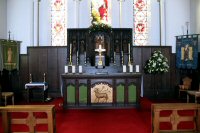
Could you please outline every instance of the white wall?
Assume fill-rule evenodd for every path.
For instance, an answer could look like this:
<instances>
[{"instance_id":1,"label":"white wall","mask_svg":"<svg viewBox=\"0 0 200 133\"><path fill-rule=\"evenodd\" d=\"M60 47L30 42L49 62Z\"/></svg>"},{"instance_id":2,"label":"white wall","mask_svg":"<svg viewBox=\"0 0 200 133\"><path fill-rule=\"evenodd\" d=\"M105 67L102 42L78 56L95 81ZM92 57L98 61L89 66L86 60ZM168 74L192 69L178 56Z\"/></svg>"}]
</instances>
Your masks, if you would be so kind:
<instances>
[{"instance_id":1,"label":"white wall","mask_svg":"<svg viewBox=\"0 0 200 133\"><path fill-rule=\"evenodd\" d=\"M21 53L26 53L27 46L37 46L36 39L37 41L36 34L32 34L36 31L36 26L38 26L33 23L36 22L36 12L35 5L33 5L33 2L38 0L6 0L0 0L0 14L3 14L5 17L0 17L0 37L5 38L7 37L7 33L10 29L11 33L11 39L22 41L21 49ZM164 45L172 46L172 51L175 52L175 36L183 34L183 26L184 28L184 34L186 34L186 27L185 22L190 22L190 24L194 23L194 25L189 27L189 33L199 33L200 29L200 8L199 6L200 0L164 0L165 8L165 25ZM68 28L77 28L79 25L79 28L86 28L90 26L90 0L84 0L80 1L79 10L79 24L77 21L77 11L75 2L79 0L67 0L67 24ZM41 0L40 5L40 32L39 46L51 46L51 15L50 0ZM159 3L155 0L151 0L151 21L149 31L149 45L160 45L159 17ZM123 15L122 20L122 28L133 28L133 0L127 0L122 3L122 11ZM119 2L116 0L112 0L112 28L119 28ZM7 3L7 29L6 26L6 20L1 18L6 18L6 5ZM192 12L196 13L195 15L191 15Z\"/></svg>"},{"instance_id":2,"label":"white wall","mask_svg":"<svg viewBox=\"0 0 200 133\"><path fill-rule=\"evenodd\" d=\"M191 19L190 17L191 21L190 25L191 29L191 34L200 34L200 0L191 0L191 15L190 13ZM199 41L198 48L200 52L200 41ZM200 37L199 35L199 40L200 40Z\"/></svg>"},{"instance_id":3,"label":"white wall","mask_svg":"<svg viewBox=\"0 0 200 133\"><path fill-rule=\"evenodd\" d=\"M7 0L7 31L11 30L11 39L18 40L18 41L22 41L20 52L21 50L21 53L26 53L26 50L27 46L30 46L32 42L31 43L33 34L32 25L33 23L31 22L32 18L32 1L30 0Z\"/></svg>"},{"instance_id":4,"label":"white wall","mask_svg":"<svg viewBox=\"0 0 200 133\"><path fill-rule=\"evenodd\" d=\"M175 53L176 45L176 41L175 36L186 34L186 22L190 22L190 0L166 0L166 45L172 46L172 52ZM182 27L184 27L184 31L183 29ZM189 28L189 32L190 34L190 30Z\"/></svg>"},{"instance_id":5,"label":"white wall","mask_svg":"<svg viewBox=\"0 0 200 133\"><path fill-rule=\"evenodd\" d=\"M0 0L0 39L6 39L7 37L7 23L6 25L7 21L7 8L6 4L7 4L6 0Z\"/></svg>"},{"instance_id":6,"label":"white wall","mask_svg":"<svg viewBox=\"0 0 200 133\"><path fill-rule=\"evenodd\" d=\"M158 0L151 0L150 3L151 7L150 5L150 20L148 32L149 31L148 45L152 45L159 46L160 44L160 33L159 18L159 2L156 1Z\"/></svg>"}]
</instances>

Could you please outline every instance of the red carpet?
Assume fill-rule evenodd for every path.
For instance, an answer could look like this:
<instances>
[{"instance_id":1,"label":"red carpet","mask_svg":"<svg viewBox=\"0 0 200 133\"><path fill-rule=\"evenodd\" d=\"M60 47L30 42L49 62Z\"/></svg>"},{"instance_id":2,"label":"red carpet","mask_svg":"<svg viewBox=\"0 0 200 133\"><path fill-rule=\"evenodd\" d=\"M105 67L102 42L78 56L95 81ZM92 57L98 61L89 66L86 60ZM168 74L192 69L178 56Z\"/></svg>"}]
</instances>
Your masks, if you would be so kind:
<instances>
[{"instance_id":1,"label":"red carpet","mask_svg":"<svg viewBox=\"0 0 200 133\"><path fill-rule=\"evenodd\" d=\"M57 114L57 129L58 133L135 133L149 133L151 132L150 127L150 112L145 112L134 109L89 109L85 110L68 110Z\"/></svg>"},{"instance_id":2,"label":"red carpet","mask_svg":"<svg viewBox=\"0 0 200 133\"><path fill-rule=\"evenodd\" d=\"M137 109L131 108L133 109L74 109L62 110L62 109L59 105L62 101L62 99L56 99L52 101L47 104L55 104L57 112L56 113L56 127L57 133L135 133L150 133L151 131L151 118L150 114L151 114L150 110L142 109ZM46 126L41 125L36 128L42 131L46 130ZM13 130L23 129L21 125L19 126L13 126ZM2 132L2 121L0 121L0 132ZM23 127L24 131L26 128Z\"/></svg>"}]
</instances>

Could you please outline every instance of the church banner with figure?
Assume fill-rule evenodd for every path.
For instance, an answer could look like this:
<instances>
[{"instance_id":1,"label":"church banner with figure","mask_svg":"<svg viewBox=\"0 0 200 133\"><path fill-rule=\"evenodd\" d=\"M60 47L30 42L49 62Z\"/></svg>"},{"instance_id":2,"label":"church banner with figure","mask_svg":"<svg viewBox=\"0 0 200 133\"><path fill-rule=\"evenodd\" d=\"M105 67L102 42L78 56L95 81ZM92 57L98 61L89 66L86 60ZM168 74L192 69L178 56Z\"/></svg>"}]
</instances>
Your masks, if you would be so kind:
<instances>
[{"instance_id":1,"label":"church banner with figure","mask_svg":"<svg viewBox=\"0 0 200 133\"><path fill-rule=\"evenodd\" d=\"M18 70L19 68L19 44L20 42L8 40L1 40L0 42L1 42L0 44L1 48L1 52L2 64L2 68L10 71L16 69Z\"/></svg>"},{"instance_id":2,"label":"church banner with figure","mask_svg":"<svg viewBox=\"0 0 200 133\"><path fill-rule=\"evenodd\" d=\"M184 69L197 69L198 63L198 34L194 34L192 35L188 35L176 36L176 64L177 68Z\"/></svg>"}]
</instances>

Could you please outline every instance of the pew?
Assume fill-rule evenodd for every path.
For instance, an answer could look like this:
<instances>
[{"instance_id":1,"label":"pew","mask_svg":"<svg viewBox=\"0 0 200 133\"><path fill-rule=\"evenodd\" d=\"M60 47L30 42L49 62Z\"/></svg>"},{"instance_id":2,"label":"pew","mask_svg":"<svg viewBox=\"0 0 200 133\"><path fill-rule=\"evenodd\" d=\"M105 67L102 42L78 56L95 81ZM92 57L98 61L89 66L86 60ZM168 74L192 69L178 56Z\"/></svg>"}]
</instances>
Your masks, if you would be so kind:
<instances>
[{"instance_id":1,"label":"pew","mask_svg":"<svg viewBox=\"0 0 200 133\"><path fill-rule=\"evenodd\" d=\"M20 133L34 133L36 132L35 126L38 124L43 124L47 125L48 131L45 132L48 133L54 133L56 132L55 115L55 106L53 105L10 105L8 106L0 107L0 111L2 114L2 124L4 132L4 133L8 133L12 132L11 129L12 125L26 125L29 129L29 131L28 132L24 132L24 131L23 127L21 132L20 130ZM12 115L14 113L27 113L27 117L19 118L13 118ZM43 117L37 117L36 115L41 113L43 113L46 115ZM44 132L38 132L37 130L37 133L46 133Z\"/></svg>"},{"instance_id":2,"label":"pew","mask_svg":"<svg viewBox=\"0 0 200 133\"><path fill-rule=\"evenodd\" d=\"M159 133L163 132L172 133L178 132L179 133L181 132L186 133L196 133L200 131L200 106L199 104L191 103L160 103L156 104L152 104L152 128L152 133ZM162 123L165 127L163 130L161 125ZM166 129L166 125L170 125L167 127ZM182 127L181 125L182 123Z\"/></svg>"}]
</instances>

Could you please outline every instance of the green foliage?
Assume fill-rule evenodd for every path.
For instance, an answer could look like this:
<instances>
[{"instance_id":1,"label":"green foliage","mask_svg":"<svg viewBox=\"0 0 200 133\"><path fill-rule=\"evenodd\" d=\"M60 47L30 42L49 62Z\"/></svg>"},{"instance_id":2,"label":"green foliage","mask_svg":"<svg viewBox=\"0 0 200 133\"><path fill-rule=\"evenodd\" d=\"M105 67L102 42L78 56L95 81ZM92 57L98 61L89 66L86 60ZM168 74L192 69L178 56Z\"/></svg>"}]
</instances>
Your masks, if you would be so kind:
<instances>
[{"instance_id":1,"label":"green foliage","mask_svg":"<svg viewBox=\"0 0 200 133\"><path fill-rule=\"evenodd\" d=\"M100 23L96 24L92 24L89 28L89 33L96 32L100 32L98 31L103 32L111 32L112 28L111 30L111 26L108 25L103 23Z\"/></svg>"},{"instance_id":2,"label":"green foliage","mask_svg":"<svg viewBox=\"0 0 200 133\"><path fill-rule=\"evenodd\" d=\"M151 74L163 73L168 72L169 69L168 60L166 57L162 56L164 55L160 52L162 51L156 50L158 51L154 51L152 56L151 56L149 60L148 59L144 68L145 72Z\"/></svg>"}]
</instances>

